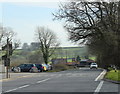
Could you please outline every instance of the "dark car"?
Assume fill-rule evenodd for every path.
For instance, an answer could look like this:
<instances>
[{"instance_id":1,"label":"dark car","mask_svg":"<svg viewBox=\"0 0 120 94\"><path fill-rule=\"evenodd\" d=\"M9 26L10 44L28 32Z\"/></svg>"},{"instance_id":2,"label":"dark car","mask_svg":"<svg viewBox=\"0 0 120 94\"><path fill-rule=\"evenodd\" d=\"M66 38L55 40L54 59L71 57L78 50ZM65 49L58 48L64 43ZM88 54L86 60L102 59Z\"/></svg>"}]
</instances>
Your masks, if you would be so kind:
<instances>
[{"instance_id":1,"label":"dark car","mask_svg":"<svg viewBox=\"0 0 120 94\"><path fill-rule=\"evenodd\" d=\"M35 64L21 64L18 66L13 68L13 71L16 72L38 72L38 69Z\"/></svg>"},{"instance_id":2,"label":"dark car","mask_svg":"<svg viewBox=\"0 0 120 94\"><path fill-rule=\"evenodd\" d=\"M43 72L44 68L42 65L43 64L35 64L35 65L37 68L39 72Z\"/></svg>"}]
</instances>

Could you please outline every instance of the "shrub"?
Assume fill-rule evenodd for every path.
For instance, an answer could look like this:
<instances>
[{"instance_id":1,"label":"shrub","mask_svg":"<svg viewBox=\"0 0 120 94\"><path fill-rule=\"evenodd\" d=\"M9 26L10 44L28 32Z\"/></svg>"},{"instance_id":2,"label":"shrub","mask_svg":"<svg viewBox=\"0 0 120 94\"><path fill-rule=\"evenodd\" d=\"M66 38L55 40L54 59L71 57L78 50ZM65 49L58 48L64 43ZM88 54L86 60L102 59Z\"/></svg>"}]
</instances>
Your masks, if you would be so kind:
<instances>
[{"instance_id":1,"label":"shrub","mask_svg":"<svg viewBox=\"0 0 120 94\"><path fill-rule=\"evenodd\" d=\"M18 66L18 65L28 63L28 60L24 59L15 59L17 60L12 60L10 65L11 67Z\"/></svg>"},{"instance_id":2,"label":"shrub","mask_svg":"<svg viewBox=\"0 0 120 94\"><path fill-rule=\"evenodd\" d=\"M61 70L62 71L70 69L70 67L65 64L54 64L53 67L54 70Z\"/></svg>"}]
</instances>

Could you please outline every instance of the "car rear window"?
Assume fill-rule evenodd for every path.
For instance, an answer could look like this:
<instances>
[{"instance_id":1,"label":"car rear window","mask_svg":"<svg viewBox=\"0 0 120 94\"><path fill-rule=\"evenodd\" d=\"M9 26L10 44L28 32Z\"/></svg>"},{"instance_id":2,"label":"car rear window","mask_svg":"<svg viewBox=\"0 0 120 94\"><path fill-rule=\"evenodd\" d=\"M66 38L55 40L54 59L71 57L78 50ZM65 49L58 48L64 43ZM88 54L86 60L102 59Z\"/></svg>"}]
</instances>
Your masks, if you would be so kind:
<instances>
[{"instance_id":1,"label":"car rear window","mask_svg":"<svg viewBox=\"0 0 120 94\"><path fill-rule=\"evenodd\" d=\"M37 67L42 67L42 65L40 64L36 64Z\"/></svg>"},{"instance_id":2,"label":"car rear window","mask_svg":"<svg viewBox=\"0 0 120 94\"><path fill-rule=\"evenodd\" d=\"M26 65L27 64L22 64L17 67L25 67Z\"/></svg>"},{"instance_id":3,"label":"car rear window","mask_svg":"<svg viewBox=\"0 0 120 94\"><path fill-rule=\"evenodd\" d=\"M33 64L27 64L27 67L33 67Z\"/></svg>"}]
</instances>

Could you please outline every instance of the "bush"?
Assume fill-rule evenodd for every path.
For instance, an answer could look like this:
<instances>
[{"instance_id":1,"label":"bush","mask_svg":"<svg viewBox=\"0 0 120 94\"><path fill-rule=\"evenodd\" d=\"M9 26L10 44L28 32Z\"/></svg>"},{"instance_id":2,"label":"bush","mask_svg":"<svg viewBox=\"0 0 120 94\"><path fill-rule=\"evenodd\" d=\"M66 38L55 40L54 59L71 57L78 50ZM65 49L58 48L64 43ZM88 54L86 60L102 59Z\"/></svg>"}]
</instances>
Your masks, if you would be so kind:
<instances>
[{"instance_id":1,"label":"bush","mask_svg":"<svg viewBox=\"0 0 120 94\"><path fill-rule=\"evenodd\" d=\"M69 69L70 69L70 67L64 64L57 64L53 65L53 67L54 70L59 70L63 71Z\"/></svg>"},{"instance_id":2,"label":"bush","mask_svg":"<svg viewBox=\"0 0 120 94\"><path fill-rule=\"evenodd\" d=\"M110 71L114 69L112 67L108 67L108 71Z\"/></svg>"},{"instance_id":3,"label":"bush","mask_svg":"<svg viewBox=\"0 0 120 94\"><path fill-rule=\"evenodd\" d=\"M15 59L17 60L12 60L10 66L12 67L19 66L17 65L28 63L28 60L24 59Z\"/></svg>"}]
</instances>

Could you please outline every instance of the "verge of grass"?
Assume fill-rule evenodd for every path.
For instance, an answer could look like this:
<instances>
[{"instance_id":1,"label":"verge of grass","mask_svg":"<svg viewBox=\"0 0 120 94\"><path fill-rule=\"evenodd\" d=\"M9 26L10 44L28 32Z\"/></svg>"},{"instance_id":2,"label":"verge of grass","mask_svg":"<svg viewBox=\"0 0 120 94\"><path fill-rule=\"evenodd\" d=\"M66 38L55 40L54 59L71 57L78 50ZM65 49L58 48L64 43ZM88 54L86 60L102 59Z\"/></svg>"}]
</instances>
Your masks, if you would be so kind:
<instances>
[{"instance_id":1,"label":"verge of grass","mask_svg":"<svg viewBox=\"0 0 120 94\"><path fill-rule=\"evenodd\" d=\"M116 81L120 81L120 70L116 70L116 73L115 70L112 70L108 72L107 73L105 77L107 79L113 80Z\"/></svg>"}]
</instances>

